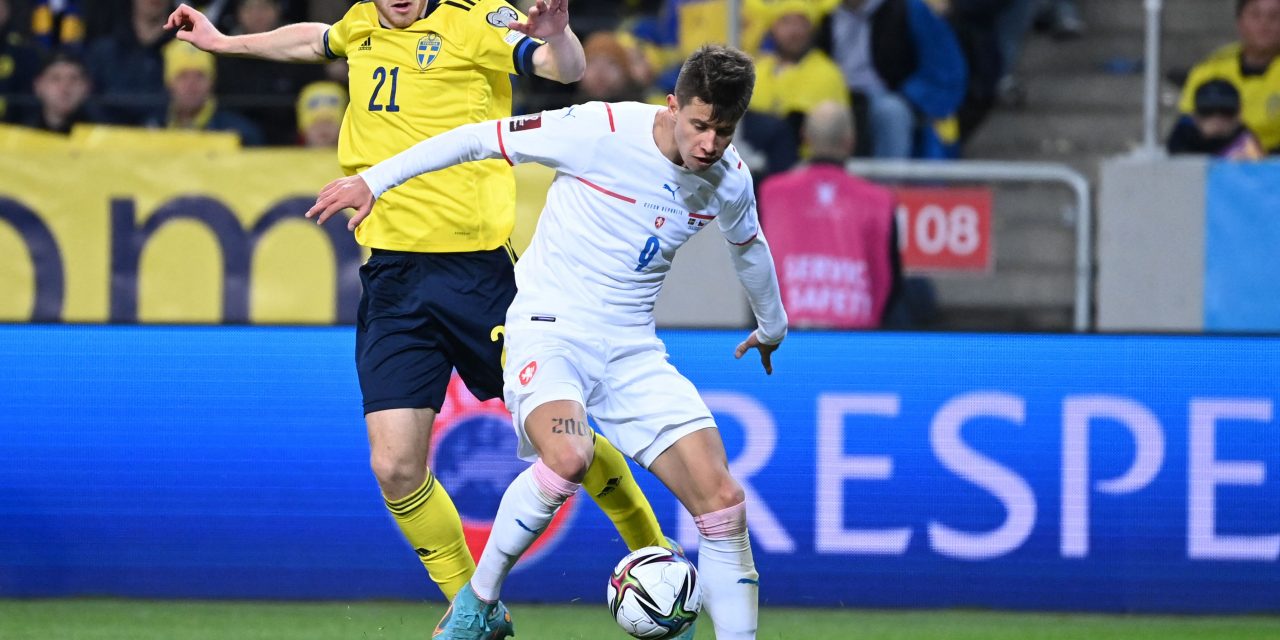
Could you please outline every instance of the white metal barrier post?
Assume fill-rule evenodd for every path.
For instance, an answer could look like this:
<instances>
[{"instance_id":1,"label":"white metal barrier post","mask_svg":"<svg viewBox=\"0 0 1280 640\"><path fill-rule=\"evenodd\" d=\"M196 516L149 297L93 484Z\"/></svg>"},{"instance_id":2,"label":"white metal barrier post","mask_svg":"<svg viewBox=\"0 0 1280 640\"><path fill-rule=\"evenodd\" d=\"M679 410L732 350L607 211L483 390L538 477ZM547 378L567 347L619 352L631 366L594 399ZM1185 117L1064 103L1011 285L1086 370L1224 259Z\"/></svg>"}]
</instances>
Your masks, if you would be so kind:
<instances>
[{"instance_id":1,"label":"white metal barrier post","mask_svg":"<svg viewBox=\"0 0 1280 640\"><path fill-rule=\"evenodd\" d=\"M1061 164L981 161L879 161L851 160L845 166L848 171L861 177L886 180L938 180L951 182L968 181L981 181L997 183L1060 183L1072 190L1076 204L1075 212L1076 260L1075 269L1074 330L1078 332L1090 331L1092 324L1093 285L1092 246L1092 204L1090 183L1082 174L1067 166Z\"/></svg>"},{"instance_id":2,"label":"white metal barrier post","mask_svg":"<svg viewBox=\"0 0 1280 640\"><path fill-rule=\"evenodd\" d=\"M1143 151L1150 155L1156 154L1159 147L1158 131L1159 79L1161 64L1160 54L1161 48L1161 19L1163 7L1163 0L1145 0L1144 5L1146 13L1144 74L1144 95L1143 110L1144 118Z\"/></svg>"}]
</instances>

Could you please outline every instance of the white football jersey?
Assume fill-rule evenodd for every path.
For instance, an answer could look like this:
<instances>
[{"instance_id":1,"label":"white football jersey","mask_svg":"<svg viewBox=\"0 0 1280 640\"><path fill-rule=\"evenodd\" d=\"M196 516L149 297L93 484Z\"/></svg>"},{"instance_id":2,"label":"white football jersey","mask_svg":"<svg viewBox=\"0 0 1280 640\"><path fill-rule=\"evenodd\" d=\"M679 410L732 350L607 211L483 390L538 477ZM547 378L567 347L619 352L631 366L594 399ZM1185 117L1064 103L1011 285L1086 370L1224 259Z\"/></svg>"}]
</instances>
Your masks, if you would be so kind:
<instances>
[{"instance_id":1,"label":"white football jersey","mask_svg":"<svg viewBox=\"0 0 1280 640\"><path fill-rule=\"evenodd\" d=\"M523 316L565 316L567 320L625 326L653 325L653 307L677 249L713 219L729 242L745 246L760 233L751 174L731 145L719 162L698 173L674 164L661 153L653 137L654 119L664 107L637 103L592 103L498 121L498 143L504 157L511 163L537 162L557 170L530 246L515 266L518 292L508 315L510 321Z\"/></svg>"}]
</instances>

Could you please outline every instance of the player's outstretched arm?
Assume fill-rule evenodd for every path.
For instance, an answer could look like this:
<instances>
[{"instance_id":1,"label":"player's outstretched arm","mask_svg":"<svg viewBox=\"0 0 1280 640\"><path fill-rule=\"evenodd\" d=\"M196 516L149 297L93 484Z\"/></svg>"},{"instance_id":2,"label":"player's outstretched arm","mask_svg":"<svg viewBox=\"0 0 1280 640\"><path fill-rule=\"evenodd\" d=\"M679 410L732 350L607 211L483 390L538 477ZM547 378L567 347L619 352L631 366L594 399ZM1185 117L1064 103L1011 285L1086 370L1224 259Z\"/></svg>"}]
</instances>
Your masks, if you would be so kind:
<instances>
[{"instance_id":1,"label":"player's outstretched arm","mask_svg":"<svg viewBox=\"0 0 1280 640\"><path fill-rule=\"evenodd\" d=\"M269 32L236 36L228 36L220 32L203 13L183 3L171 13L165 25L165 29L177 29L176 37L210 53L225 55L252 57L285 62L319 62L326 59L324 48L324 35L329 26L322 23L299 23L284 26Z\"/></svg>"},{"instance_id":2,"label":"player's outstretched arm","mask_svg":"<svg viewBox=\"0 0 1280 640\"><path fill-rule=\"evenodd\" d=\"M568 0L538 0L528 12L528 20L524 22L512 22L507 25L510 29L544 41L546 45L538 48L533 55L533 62L536 75L563 83L577 82L581 79L585 70L585 55L581 42L569 26Z\"/></svg>"},{"instance_id":3,"label":"player's outstretched arm","mask_svg":"<svg viewBox=\"0 0 1280 640\"><path fill-rule=\"evenodd\" d=\"M348 222L348 229L353 230L371 213L374 200L390 189L416 176L471 161L504 157L503 147L496 133L503 121L491 121L461 126L423 141L405 151L379 163L360 174L333 181L323 189L312 208L304 216L314 218L318 224L322 224L335 214L347 208L355 209L356 213Z\"/></svg>"}]
</instances>

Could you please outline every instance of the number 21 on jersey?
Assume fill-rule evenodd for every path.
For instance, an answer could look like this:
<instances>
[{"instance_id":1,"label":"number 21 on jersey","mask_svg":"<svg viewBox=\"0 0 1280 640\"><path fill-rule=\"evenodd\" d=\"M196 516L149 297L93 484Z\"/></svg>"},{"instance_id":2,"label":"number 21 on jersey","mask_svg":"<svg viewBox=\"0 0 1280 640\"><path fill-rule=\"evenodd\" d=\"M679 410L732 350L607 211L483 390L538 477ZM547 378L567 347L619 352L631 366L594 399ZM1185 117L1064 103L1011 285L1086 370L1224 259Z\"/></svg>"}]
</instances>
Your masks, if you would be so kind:
<instances>
[{"instance_id":1,"label":"number 21 on jersey","mask_svg":"<svg viewBox=\"0 0 1280 640\"><path fill-rule=\"evenodd\" d=\"M372 77L377 83L370 98L368 109L372 112L383 111L385 105L378 103L379 95L387 81L390 77L389 99L385 107L386 112L396 113L401 109L396 103L396 96L399 67L392 67L389 72L385 67L378 67L374 71Z\"/></svg>"}]
</instances>

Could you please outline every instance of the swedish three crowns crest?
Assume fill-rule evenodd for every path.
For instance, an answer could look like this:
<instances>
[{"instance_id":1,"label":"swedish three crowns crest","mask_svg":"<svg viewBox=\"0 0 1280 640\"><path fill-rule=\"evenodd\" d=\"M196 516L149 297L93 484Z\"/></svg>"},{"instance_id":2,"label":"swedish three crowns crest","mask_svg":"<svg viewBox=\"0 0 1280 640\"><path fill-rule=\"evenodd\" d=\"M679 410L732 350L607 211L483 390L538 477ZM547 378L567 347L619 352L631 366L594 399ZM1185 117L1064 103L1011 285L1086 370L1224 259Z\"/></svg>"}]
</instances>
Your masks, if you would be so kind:
<instances>
[{"instance_id":1,"label":"swedish three crowns crest","mask_svg":"<svg viewBox=\"0 0 1280 640\"><path fill-rule=\"evenodd\" d=\"M435 60L438 57L442 47L442 40L438 33L431 32L421 38L418 42L416 50L416 62L421 70L426 70Z\"/></svg>"}]
</instances>

